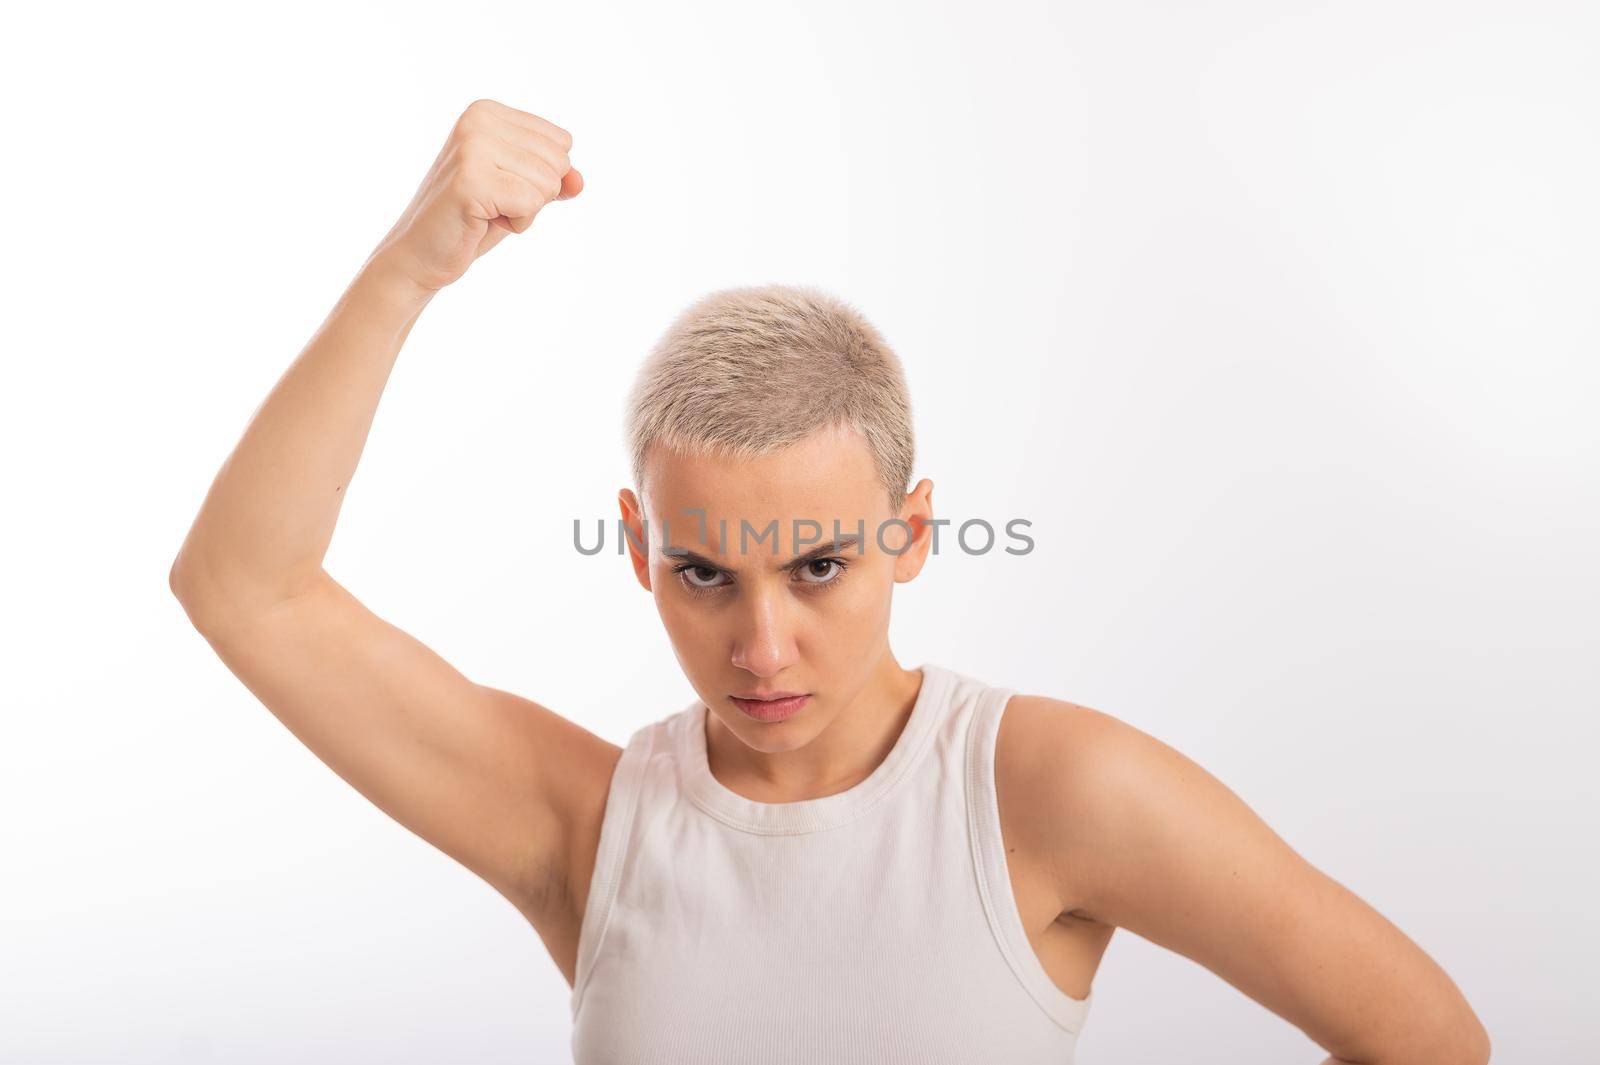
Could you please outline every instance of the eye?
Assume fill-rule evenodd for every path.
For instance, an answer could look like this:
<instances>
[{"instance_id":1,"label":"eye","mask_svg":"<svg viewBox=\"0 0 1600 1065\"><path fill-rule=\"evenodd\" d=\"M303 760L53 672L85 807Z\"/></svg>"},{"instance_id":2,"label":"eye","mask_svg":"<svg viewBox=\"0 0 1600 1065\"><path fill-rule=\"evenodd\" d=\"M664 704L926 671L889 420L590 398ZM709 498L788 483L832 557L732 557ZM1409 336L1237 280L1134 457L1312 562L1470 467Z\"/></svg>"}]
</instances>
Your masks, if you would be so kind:
<instances>
[{"instance_id":1,"label":"eye","mask_svg":"<svg viewBox=\"0 0 1600 1065\"><path fill-rule=\"evenodd\" d=\"M690 564L686 564L674 569L675 573L680 574L685 584L694 591L707 590L722 586L718 578L725 576L721 571L707 567Z\"/></svg>"},{"instance_id":2,"label":"eye","mask_svg":"<svg viewBox=\"0 0 1600 1065\"><path fill-rule=\"evenodd\" d=\"M718 569L713 569L708 566L686 566L678 572L682 572L683 578L696 588L715 588L718 584L717 577L723 577L723 572Z\"/></svg>"},{"instance_id":3,"label":"eye","mask_svg":"<svg viewBox=\"0 0 1600 1065\"><path fill-rule=\"evenodd\" d=\"M839 578L848 566L842 559L830 557L813 560L798 568L797 572L801 577L802 582L817 585L831 584ZM817 572L817 567L825 567L824 572Z\"/></svg>"}]
</instances>

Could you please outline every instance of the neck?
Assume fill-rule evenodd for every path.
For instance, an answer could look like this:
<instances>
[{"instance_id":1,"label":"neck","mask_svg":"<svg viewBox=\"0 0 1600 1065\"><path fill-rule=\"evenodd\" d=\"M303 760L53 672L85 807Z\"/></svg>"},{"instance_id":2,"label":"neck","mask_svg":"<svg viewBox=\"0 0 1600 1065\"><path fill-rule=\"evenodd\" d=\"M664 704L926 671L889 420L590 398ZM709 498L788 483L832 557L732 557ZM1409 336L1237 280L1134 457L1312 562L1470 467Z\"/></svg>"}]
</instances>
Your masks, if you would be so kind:
<instances>
[{"instance_id":1,"label":"neck","mask_svg":"<svg viewBox=\"0 0 1600 1065\"><path fill-rule=\"evenodd\" d=\"M706 714L706 739L708 763L714 776L731 790L755 801L775 803L804 801L842 792L865 780L888 756L909 720L923 681L921 671L904 669L886 648L865 685L812 739L793 749L774 752L759 751L743 741L713 714Z\"/></svg>"}]
</instances>

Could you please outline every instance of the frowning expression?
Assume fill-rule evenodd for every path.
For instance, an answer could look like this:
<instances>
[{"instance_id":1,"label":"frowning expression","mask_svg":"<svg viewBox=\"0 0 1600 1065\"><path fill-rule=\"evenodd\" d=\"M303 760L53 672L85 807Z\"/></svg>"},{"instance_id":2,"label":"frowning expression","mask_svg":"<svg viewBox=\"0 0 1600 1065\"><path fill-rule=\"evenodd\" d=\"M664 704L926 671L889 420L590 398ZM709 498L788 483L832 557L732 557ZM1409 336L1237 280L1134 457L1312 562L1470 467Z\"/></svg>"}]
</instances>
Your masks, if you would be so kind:
<instances>
[{"instance_id":1,"label":"frowning expression","mask_svg":"<svg viewBox=\"0 0 1600 1065\"><path fill-rule=\"evenodd\" d=\"M897 514L891 511L867 445L852 429L820 430L788 448L756 458L677 454L658 446L649 454L644 481L645 507L625 488L619 496L637 578L652 593L677 658L699 696L719 719L751 746L767 751L788 750L806 744L861 692L886 652L893 585L916 577L927 552L926 518L931 514L931 482L921 481ZM736 702L737 696L806 695L792 713Z\"/></svg>"}]
</instances>

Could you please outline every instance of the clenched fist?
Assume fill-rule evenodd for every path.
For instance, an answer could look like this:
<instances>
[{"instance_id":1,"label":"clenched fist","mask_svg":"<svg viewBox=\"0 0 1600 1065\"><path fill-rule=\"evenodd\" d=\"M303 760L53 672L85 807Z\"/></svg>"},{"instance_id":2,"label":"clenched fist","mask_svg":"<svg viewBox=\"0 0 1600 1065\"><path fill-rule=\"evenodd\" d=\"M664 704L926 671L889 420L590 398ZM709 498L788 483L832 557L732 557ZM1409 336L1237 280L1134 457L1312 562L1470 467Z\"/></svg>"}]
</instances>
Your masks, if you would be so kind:
<instances>
[{"instance_id":1,"label":"clenched fist","mask_svg":"<svg viewBox=\"0 0 1600 1065\"><path fill-rule=\"evenodd\" d=\"M547 202L575 197L583 187L582 175L570 165L571 133L545 119L484 98L467 106L404 213L372 255L428 291L437 291L462 276L471 264L511 232L523 233Z\"/></svg>"}]
</instances>

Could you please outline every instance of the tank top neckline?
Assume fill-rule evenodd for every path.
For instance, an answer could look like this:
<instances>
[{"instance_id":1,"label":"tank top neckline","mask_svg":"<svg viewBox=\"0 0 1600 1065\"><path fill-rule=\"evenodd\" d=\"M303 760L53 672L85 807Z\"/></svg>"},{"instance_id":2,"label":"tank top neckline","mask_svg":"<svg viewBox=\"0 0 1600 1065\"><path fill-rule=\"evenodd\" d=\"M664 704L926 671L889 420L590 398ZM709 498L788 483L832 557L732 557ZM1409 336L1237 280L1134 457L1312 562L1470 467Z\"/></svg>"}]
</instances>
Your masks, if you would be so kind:
<instances>
[{"instance_id":1,"label":"tank top neckline","mask_svg":"<svg viewBox=\"0 0 1600 1065\"><path fill-rule=\"evenodd\" d=\"M910 715L886 757L865 778L844 791L816 798L783 803L767 803L741 796L718 781L709 769L706 741L707 706L698 699L680 719L678 745L685 776L685 790L693 804L728 826L756 834L793 835L838 827L856 819L889 793L915 766L937 730L935 726L948 702L954 678L950 671L928 662L918 667L923 677Z\"/></svg>"}]
</instances>

